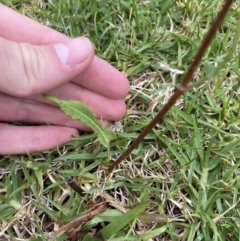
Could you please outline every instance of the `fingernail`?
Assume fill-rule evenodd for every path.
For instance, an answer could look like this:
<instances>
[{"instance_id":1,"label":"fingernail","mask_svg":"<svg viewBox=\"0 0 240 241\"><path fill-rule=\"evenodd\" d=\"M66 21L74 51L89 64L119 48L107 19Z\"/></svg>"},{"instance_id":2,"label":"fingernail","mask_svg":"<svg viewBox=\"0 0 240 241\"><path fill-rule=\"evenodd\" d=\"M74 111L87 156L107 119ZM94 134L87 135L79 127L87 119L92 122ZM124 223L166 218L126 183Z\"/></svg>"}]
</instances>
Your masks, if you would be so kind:
<instances>
[{"instance_id":1,"label":"fingernail","mask_svg":"<svg viewBox=\"0 0 240 241\"><path fill-rule=\"evenodd\" d=\"M91 52L92 46L92 44L89 39L88 39L84 37L80 37L71 40L65 43L58 43L53 46L54 49L61 63L68 65L72 65L80 63L85 61Z\"/></svg>"}]
</instances>

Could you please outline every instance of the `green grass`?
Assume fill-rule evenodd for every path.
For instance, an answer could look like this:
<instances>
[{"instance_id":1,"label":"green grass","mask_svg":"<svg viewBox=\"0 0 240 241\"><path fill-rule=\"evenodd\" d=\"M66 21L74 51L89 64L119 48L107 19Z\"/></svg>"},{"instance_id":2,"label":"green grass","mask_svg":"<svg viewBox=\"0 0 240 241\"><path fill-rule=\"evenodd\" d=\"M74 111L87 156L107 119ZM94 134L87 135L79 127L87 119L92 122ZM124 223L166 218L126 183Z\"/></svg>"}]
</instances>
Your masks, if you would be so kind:
<instances>
[{"instance_id":1,"label":"green grass","mask_svg":"<svg viewBox=\"0 0 240 241\"><path fill-rule=\"evenodd\" d=\"M238 51L234 55L213 79L206 80L216 64L221 62L228 53L232 44L239 10L239 3L235 3L206 54L194 78L194 82L205 80L200 86L196 86L182 97L165 117L133 152L130 157L117 168L111 176L105 177L107 150L96 142L96 135L87 133L62 147L42 153L25 156L6 156L1 158L0 181L0 240L67 240L66 232L51 239L51 233L66 224L90 210L86 205L87 201L94 198L99 202L107 200L112 206L83 225L80 240L102 240L99 236L93 237L95 229L103 232L104 240L170 240L177 241L240 240L240 197L239 193L240 183L240 115L240 61ZM2 2L38 21L72 37L84 35L90 38L95 45L97 55L105 59L122 71L128 74L131 84L131 91L126 98L128 109L126 116L111 127L119 134L110 144L112 159L116 158L158 112L180 82L184 72L191 62L202 40L221 6L222 1L214 0L179 1L167 0L139 1L135 0L103 1L64 1L40 1L39 7L35 1L23 0L10 1L4 0ZM69 188L64 179L68 177L73 177L78 184L87 192L81 197ZM151 222L146 221L150 218L138 213L150 213Z\"/></svg>"}]
</instances>

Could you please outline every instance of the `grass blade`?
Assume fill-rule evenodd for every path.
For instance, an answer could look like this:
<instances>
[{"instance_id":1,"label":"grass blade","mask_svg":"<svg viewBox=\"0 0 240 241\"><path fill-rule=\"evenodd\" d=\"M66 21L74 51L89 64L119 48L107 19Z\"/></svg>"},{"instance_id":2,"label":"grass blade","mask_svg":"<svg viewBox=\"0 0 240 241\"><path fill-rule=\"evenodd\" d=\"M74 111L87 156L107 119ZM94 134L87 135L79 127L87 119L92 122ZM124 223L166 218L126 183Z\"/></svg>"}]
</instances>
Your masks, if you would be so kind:
<instances>
[{"instance_id":1,"label":"grass blade","mask_svg":"<svg viewBox=\"0 0 240 241\"><path fill-rule=\"evenodd\" d=\"M163 233L167 230L167 225L163 226L159 228L153 230L142 234L141 235L140 234L141 240L146 241L150 240L155 237Z\"/></svg>"},{"instance_id":2,"label":"grass blade","mask_svg":"<svg viewBox=\"0 0 240 241\"><path fill-rule=\"evenodd\" d=\"M102 235L104 239L105 240L116 234L120 230L123 228L133 220L138 217L139 214L144 211L147 206L148 206L150 202L149 201L145 201L140 203L134 208L128 212L117 218L116 219L101 230Z\"/></svg>"}]
</instances>

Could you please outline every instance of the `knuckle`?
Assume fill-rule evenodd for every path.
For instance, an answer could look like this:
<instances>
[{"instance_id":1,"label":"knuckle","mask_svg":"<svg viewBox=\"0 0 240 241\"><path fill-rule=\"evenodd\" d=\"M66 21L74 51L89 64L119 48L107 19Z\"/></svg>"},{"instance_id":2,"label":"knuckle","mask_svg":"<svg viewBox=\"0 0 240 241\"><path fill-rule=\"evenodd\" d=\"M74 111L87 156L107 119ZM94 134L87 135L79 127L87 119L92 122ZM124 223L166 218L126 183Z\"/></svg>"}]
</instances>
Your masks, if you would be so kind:
<instances>
[{"instance_id":1,"label":"knuckle","mask_svg":"<svg viewBox=\"0 0 240 241\"><path fill-rule=\"evenodd\" d=\"M27 43L20 43L19 45L18 43L19 52L18 50L19 56L19 61L21 70L21 74L19 82L19 87L17 90L17 95L20 97L24 97L31 96L36 94L37 88L41 82L42 79L45 78L46 72L46 58L44 53L45 52L40 50L42 49L31 45Z\"/></svg>"},{"instance_id":2,"label":"knuckle","mask_svg":"<svg viewBox=\"0 0 240 241\"><path fill-rule=\"evenodd\" d=\"M16 116L15 117L16 121L21 121L28 122L29 120L30 111L29 110L28 105L24 99L21 99L19 100L20 102L16 112Z\"/></svg>"},{"instance_id":3,"label":"knuckle","mask_svg":"<svg viewBox=\"0 0 240 241\"><path fill-rule=\"evenodd\" d=\"M29 141L31 145L30 150L31 148L31 152L34 152L39 151L38 148L39 147L42 145L42 136L40 130L38 128L34 128L34 126L31 130L30 137L29 136Z\"/></svg>"}]
</instances>

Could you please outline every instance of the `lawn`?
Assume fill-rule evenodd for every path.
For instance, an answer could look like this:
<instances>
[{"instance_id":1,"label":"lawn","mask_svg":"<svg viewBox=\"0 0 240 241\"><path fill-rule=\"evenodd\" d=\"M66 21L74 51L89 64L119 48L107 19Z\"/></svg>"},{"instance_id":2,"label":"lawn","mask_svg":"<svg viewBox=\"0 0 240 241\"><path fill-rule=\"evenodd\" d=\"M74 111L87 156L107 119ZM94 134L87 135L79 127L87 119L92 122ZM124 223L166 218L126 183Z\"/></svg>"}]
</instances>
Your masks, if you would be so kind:
<instances>
[{"instance_id":1,"label":"lawn","mask_svg":"<svg viewBox=\"0 0 240 241\"><path fill-rule=\"evenodd\" d=\"M110 143L111 162L107 159L108 155L106 148L100 144L95 133L84 133L65 145L52 150L37 154L2 156L0 160L0 240L58 241L62 240L97 241L105 240L118 241L122 240L133 241L159 240L164 241L209 241L240 240L240 175L240 80L240 44L236 44L231 58L226 61L225 66L212 75L230 51L239 27L239 3L235 1L224 22L214 38L193 78L193 87L178 100L176 104L145 138L137 148L110 175L106 175L105 170L136 138L142 130L160 110L177 88L223 3L218 0L130 0L107 1L101 0L54 0L50 1L16 0L12 1L2 0L1 2L22 13L71 37L85 35L94 43L96 54L109 62L127 75L131 84L131 92L126 96L127 112L122 120L112 124L109 128L115 132L116 136ZM75 192L67 182L73 179L81 188L80 193Z\"/></svg>"}]
</instances>

